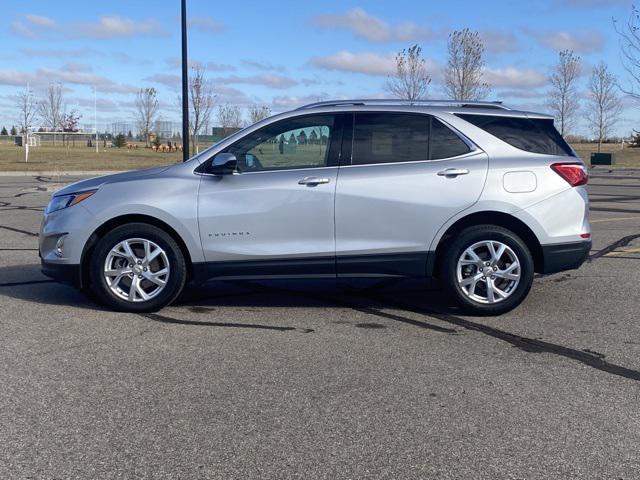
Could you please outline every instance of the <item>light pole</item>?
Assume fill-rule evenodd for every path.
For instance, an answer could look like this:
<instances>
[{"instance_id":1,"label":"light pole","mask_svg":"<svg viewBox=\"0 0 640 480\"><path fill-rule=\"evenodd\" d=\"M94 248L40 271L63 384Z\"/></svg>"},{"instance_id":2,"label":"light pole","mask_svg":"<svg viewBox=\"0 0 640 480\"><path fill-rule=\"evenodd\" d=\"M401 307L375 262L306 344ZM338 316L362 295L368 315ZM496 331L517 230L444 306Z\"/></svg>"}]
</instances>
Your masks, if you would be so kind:
<instances>
[{"instance_id":1,"label":"light pole","mask_svg":"<svg viewBox=\"0 0 640 480\"><path fill-rule=\"evenodd\" d=\"M95 145L96 153L99 153L98 140L97 119L97 89L95 85L94 86L94 119L95 141Z\"/></svg>"},{"instance_id":2,"label":"light pole","mask_svg":"<svg viewBox=\"0 0 640 480\"><path fill-rule=\"evenodd\" d=\"M189 110L188 87L188 72L187 39L187 21L186 0L181 0L181 19L182 41L182 132L183 154L183 162L189 160Z\"/></svg>"}]
</instances>

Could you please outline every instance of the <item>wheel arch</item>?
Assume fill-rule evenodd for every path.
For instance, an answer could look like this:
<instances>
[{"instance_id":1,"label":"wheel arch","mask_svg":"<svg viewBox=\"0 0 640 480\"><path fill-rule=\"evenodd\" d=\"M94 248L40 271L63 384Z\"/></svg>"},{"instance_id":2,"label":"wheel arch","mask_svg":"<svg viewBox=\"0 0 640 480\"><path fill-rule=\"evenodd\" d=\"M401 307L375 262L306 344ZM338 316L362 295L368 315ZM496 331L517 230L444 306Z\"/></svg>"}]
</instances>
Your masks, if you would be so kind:
<instances>
[{"instance_id":1,"label":"wheel arch","mask_svg":"<svg viewBox=\"0 0 640 480\"><path fill-rule=\"evenodd\" d=\"M494 225L510 230L520 237L530 250L534 261L534 266L535 272L541 272L544 267L544 259L542 247L535 233L521 220L507 213L496 211L483 211L470 214L459 219L450 226L440 238L435 251L432 269L433 275L438 276L442 258L447 245L447 241L465 228L477 225Z\"/></svg>"},{"instance_id":2,"label":"wheel arch","mask_svg":"<svg viewBox=\"0 0 640 480\"><path fill-rule=\"evenodd\" d=\"M86 287L89 282L89 259L99 240L108 232L116 227L130 223L143 223L151 225L161 229L171 236L176 242L181 250L185 260L187 268L187 280L193 278L193 263L190 252L186 244L182 238L174 228L164 221L152 216L143 214L127 214L112 218L105 222L95 229L87 241L83 249L80 264L80 287Z\"/></svg>"}]
</instances>

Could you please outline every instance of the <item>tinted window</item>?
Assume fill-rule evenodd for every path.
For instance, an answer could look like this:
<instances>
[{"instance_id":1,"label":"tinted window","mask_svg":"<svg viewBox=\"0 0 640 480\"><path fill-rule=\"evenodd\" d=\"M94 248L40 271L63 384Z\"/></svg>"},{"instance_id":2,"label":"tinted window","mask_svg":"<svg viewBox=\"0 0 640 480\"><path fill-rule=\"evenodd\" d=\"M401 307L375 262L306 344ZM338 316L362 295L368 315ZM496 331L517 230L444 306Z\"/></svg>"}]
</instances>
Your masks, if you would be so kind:
<instances>
[{"instance_id":1,"label":"tinted window","mask_svg":"<svg viewBox=\"0 0 640 480\"><path fill-rule=\"evenodd\" d=\"M553 120L521 118L485 115L459 114L458 116L502 140L519 149L534 153L554 155L574 155L571 149L554 127Z\"/></svg>"},{"instance_id":2,"label":"tinted window","mask_svg":"<svg viewBox=\"0 0 640 480\"><path fill-rule=\"evenodd\" d=\"M356 114L353 142L352 162L354 165L386 163L428 160L428 141L429 117L424 115L398 114L376 114Z\"/></svg>"},{"instance_id":3,"label":"tinted window","mask_svg":"<svg viewBox=\"0 0 640 480\"><path fill-rule=\"evenodd\" d=\"M450 158L465 154L470 151L469 147L464 143L456 133L437 119L432 120L430 143L430 159L439 159Z\"/></svg>"},{"instance_id":4,"label":"tinted window","mask_svg":"<svg viewBox=\"0 0 640 480\"><path fill-rule=\"evenodd\" d=\"M355 121L353 144L352 164L356 165L386 163L420 161L453 157L470 152L468 146L460 139L458 135L441 122L427 115L405 114L374 113L370 114L356 114Z\"/></svg>"},{"instance_id":5,"label":"tinted window","mask_svg":"<svg viewBox=\"0 0 640 480\"><path fill-rule=\"evenodd\" d=\"M269 125L248 135L229 147L226 151L235 154L238 161L238 170L242 172L321 167L327 166L328 152L332 134L334 130L334 115L316 115L289 119Z\"/></svg>"}]
</instances>

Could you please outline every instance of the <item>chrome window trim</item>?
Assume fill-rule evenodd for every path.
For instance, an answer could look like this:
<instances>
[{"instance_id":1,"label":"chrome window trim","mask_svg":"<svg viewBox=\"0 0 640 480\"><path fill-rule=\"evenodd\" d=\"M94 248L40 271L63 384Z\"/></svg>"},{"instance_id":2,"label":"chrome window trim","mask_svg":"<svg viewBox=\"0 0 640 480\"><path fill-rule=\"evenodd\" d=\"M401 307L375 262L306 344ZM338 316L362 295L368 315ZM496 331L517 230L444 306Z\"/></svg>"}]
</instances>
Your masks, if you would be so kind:
<instances>
[{"instance_id":1,"label":"chrome window trim","mask_svg":"<svg viewBox=\"0 0 640 480\"><path fill-rule=\"evenodd\" d=\"M432 160L416 160L400 162L373 163L361 164L353 165L355 164L341 165L340 168L370 167L372 166L395 165L420 164L439 162L463 159L476 156L484 152L478 149L458 156Z\"/></svg>"}]
</instances>

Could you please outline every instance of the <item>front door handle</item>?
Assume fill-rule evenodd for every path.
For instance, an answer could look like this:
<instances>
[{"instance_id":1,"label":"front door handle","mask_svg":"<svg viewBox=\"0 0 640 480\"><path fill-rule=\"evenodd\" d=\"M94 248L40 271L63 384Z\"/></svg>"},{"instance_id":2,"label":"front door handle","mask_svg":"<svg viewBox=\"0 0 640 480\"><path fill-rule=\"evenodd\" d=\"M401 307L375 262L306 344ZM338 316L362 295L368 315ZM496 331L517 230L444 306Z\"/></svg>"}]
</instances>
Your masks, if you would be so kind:
<instances>
[{"instance_id":1,"label":"front door handle","mask_svg":"<svg viewBox=\"0 0 640 480\"><path fill-rule=\"evenodd\" d=\"M298 184L303 185L314 186L320 184L326 184L330 182L330 178L310 177L306 177L300 180L299 180Z\"/></svg>"},{"instance_id":2,"label":"front door handle","mask_svg":"<svg viewBox=\"0 0 640 480\"><path fill-rule=\"evenodd\" d=\"M470 173L471 172L467 169L452 168L448 168L446 169L441 171L437 173L438 176L451 177L456 177L462 175L466 175Z\"/></svg>"}]
</instances>

